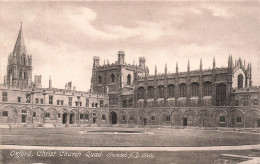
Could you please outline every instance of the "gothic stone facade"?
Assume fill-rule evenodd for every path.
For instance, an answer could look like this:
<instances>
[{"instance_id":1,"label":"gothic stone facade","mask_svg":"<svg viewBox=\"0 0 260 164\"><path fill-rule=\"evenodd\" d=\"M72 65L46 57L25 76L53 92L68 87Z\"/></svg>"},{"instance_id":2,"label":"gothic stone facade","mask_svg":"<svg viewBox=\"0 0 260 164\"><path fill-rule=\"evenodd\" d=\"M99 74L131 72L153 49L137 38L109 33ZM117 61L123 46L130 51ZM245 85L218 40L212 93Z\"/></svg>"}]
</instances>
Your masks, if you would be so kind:
<instances>
[{"instance_id":1,"label":"gothic stone facade","mask_svg":"<svg viewBox=\"0 0 260 164\"><path fill-rule=\"evenodd\" d=\"M186 72L179 72L177 63L175 73L169 74L167 68L166 64L164 74L158 74L155 66L154 75L150 75L148 67L145 66L145 58L140 56L138 64L127 64L125 60L125 54L122 50L118 52L118 60L111 64L107 61L101 66L99 57L95 56L93 60L93 65L91 83L91 88L89 92L85 92L68 89L62 89L52 88L51 79L49 83L49 88L41 88L41 76L35 76L35 80L32 82L32 56L28 55L25 46L21 27L13 52L9 56L8 60L7 73L4 84L0 85L1 98L0 105L1 114L0 119L1 124L38 125L73 126L108 125L113 124L135 126L184 126L223 127L260 127L260 111L259 107L260 87L252 87L252 71L251 64L246 65L241 59L234 62L230 55L227 62L227 67L217 69L215 59L213 59L212 69L203 69L202 61L201 59L199 69L195 71L190 70L189 61Z\"/></svg>"},{"instance_id":2,"label":"gothic stone facade","mask_svg":"<svg viewBox=\"0 0 260 164\"><path fill-rule=\"evenodd\" d=\"M109 122L108 99L107 95L96 93L71 90L71 88L63 89L52 88L52 83L50 79L49 84L49 88L41 88L41 76L36 75L34 81L32 81L32 56L27 54L22 31L22 26L21 26L13 52L8 57L7 75L5 78L4 84L0 85L1 98L0 105L0 110L1 114L0 119L1 124L31 125L40 126L77 126L102 125L107 125Z\"/></svg>"},{"instance_id":3,"label":"gothic stone facade","mask_svg":"<svg viewBox=\"0 0 260 164\"><path fill-rule=\"evenodd\" d=\"M213 62L212 69L203 69L201 60L199 69L195 71L190 70L189 62L188 61L187 72L178 72L178 64L176 64L176 72L169 75L166 64L164 74L158 74L155 66L154 76L149 74L149 70L145 65L145 58L141 57L139 60L139 65L131 64L127 64L124 59L125 55L123 51L118 51L118 59L115 63L109 64L108 62L103 65L99 65L99 57L94 57L94 63L92 73L91 88L94 92L109 94L109 108L112 124L123 124L154 125L158 126L162 125L171 126L212 126L235 127L260 127L259 99L260 88L252 86L252 71L251 64L246 65L241 59L234 62L230 55L227 62L228 66L223 68L217 68L214 57Z\"/></svg>"}]
</instances>

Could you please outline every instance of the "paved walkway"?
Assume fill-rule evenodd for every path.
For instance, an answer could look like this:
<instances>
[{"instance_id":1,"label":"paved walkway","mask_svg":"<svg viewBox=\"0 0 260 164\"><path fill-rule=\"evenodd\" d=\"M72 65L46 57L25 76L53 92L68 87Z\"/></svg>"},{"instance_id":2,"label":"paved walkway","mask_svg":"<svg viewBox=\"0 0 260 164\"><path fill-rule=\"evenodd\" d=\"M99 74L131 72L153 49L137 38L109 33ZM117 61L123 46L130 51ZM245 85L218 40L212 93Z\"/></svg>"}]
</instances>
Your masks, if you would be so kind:
<instances>
[{"instance_id":1,"label":"paved walkway","mask_svg":"<svg viewBox=\"0 0 260 164\"><path fill-rule=\"evenodd\" d=\"M12 150L16 149L23 150L62 150L81 151L173 151L171 152L178 151L215 151L220 150L224 151L229 150L245 150L256 149L260 150L260 144L258 145L252 145L232 146L220 146L200 147L63 147L43 146L31 146L11 145L0 145L0 150Z\"/></svg>"}]
</instances>

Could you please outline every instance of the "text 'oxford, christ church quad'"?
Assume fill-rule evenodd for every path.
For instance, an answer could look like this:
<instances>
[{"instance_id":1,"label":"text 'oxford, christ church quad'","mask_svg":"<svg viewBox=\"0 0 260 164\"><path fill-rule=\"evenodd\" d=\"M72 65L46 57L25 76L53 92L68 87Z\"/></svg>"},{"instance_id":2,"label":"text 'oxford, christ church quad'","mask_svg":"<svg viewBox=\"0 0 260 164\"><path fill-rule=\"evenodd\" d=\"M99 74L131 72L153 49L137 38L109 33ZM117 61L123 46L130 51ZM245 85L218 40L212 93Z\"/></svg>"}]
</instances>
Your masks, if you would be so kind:
<instances>
[{"instance_id":1,"label":"text 'oxford, christ church quad'","mask_svg":"<svg viewBox=\"0 0 260 164\"><path fill-rule=\"evenodd\" d=\"M32 55L29 55L25 45L21 26L13 51L6 60L8 60L7 73L4 79L4 84L0 84L0 110L1 114L0 119L0 124L13 124L17 126L53 126L57 127L70 126L109 126L113 124L120 126L144 126L148 127L157 126L187 126L210 127L234 127L249 128L260 127L260 108L259 104L260 92L260 88L252 86L252 69L251 64L246 64L241 59L233 60L232 56L227 57L227 67L218 68L214 58L212 62L212 69L203 69L202 59L198 70L190 70L190 66L188 61L186 72L179 72L177 63L175 73L168 73L166 64L164 74L157 73L156 66L152 76L149 70L145 63L146 59L140 56L138 65L132 64L128 64L125 60L125 51L118 51L118 60L112 64L108 63L100 64L100 59L97 55L93 59L93 63L90 92L78 91L69 82L65 89L53 88L51 79L49 79L49 88L43 88L41 82L41 76L35 75L34 82L32 75Z\"/></svg>"}]
</instances>

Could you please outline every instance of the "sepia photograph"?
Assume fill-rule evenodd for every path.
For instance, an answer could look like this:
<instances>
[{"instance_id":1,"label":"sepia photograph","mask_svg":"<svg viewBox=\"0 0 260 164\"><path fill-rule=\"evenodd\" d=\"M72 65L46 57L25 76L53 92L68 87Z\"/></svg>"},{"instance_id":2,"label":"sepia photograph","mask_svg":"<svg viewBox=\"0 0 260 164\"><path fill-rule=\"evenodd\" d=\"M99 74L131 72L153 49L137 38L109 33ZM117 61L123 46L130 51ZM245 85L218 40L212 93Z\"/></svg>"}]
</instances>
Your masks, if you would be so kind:
<instances>
[{"instance_id":1,"label":"sepia photograph","mask_svg":"<svg viewBox=\"0 0 260 164\"><path fill-rule=\"evenodd\" d=\"M23 164L32 163L37 164L106 163L189 164L260 164L260 29L260 1L129 1L79 1L75 0L63 1L16 1L0 0L0 164Z\"/></svg>"}]
</instances>

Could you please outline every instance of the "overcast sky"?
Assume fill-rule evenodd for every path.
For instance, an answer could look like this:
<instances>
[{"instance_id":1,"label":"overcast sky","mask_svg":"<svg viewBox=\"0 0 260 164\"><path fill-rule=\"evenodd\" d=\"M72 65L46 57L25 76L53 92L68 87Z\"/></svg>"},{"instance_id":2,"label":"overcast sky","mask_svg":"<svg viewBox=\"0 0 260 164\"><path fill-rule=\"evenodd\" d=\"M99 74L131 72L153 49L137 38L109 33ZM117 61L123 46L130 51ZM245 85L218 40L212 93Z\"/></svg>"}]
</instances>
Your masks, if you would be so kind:
<instances>
[{"instance_id":1,"label":"overcast sky","mask_svg":"<svg viewBox=\"0 0 260 164\"><path fill-rule=\"evenodd\" d=\"M150 70L150 74L154 74L154 66L157 65L159 74L164 72L165 63L167 63L169 72L174 74L176 62L179 62L179 71L186 71L188 58L190 60L191 70L199 69L199 59L203 58L203 68L212 68L212 60L215 55L217 67L227 66L228 55L232 54L234 59L241 58L247 62L252 62L253 72L253 85L260 85L259 75L260 67L260 2L239 2L233 3L223 2L219 3L177 2L18 2L0 2L0 69L1 84L3 81L3 77L6 73L6 69L8 53L12 53L20 26L19 22L23 21L23 31L27 52L33 55L33 75L42 75L43 87L48 87L48 79L51 75L53 82L53 87L64 88L66 82L72 81L78 90L88 90L90 86L91 73L93 56L100 56L102 65L105 58L111 63L117 59L117 51L125 50L127 63L137 63L140 56L146 57L146 64Z\"/></svg>"}]
</instances>

